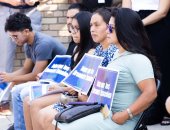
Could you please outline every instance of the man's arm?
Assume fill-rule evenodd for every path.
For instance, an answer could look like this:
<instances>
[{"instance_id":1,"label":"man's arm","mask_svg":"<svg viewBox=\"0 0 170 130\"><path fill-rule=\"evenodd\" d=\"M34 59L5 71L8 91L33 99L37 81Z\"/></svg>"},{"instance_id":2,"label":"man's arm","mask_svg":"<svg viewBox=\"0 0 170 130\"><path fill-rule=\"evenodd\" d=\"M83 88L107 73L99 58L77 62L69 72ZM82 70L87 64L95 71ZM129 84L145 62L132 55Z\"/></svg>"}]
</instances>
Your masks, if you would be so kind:
<instances>
[{"instance_id":1,"label":"man's arm","mask_svg":"<svg viewBox=\"0 0 170 130\"><path fill-rule=\"evenodd\" d=\"M154 12L142 20L145 26L156 23L157 22L167 16L168 13L170 8L170 1L168 0L160 0L159 5L159 6L158 10Z\"/></svg>"},{"instance_id":2,"label":"man's arm","mask_svg":"<svg viewBox=\"0 0 170 130\"><path fill-rule=\"evenodd\" d=\"M166 17L167 14L170 8L170 1L168 0L160 0L159 5L159 6L158 10L152 13L148 16L142 20L142 21L144 25L145 26L156 23L157 22L163 18ZM122 7L131 8L132 8L132 1L130 0L123 0L122 3Z\"/></svg>"},{"instance_id":3,"label":"man's arm","mask_svg":"<svg viewBox=\"0 0 170 130\"><path fill-rule=\"evenodd\" d=\"M15 6L23 5L23 1L21 0L0 0L0 2L8 3L9 4Z\"/></svg>"},{"instance_id":4,"label":"man's arm","mask_svg":"<svg viewBox=\"0 0 170 130\"><path fill-rule=\"evenodd\" d=\"M17 76L24 75L30 73L33 69L34 65L31 59L30 58L26 58L26 59L22 68L18 70L13 72L12 75L16 77Z\"/></svg>"},{"instance_id":5,"label":"man's arm","mask_svg":"<svg viewBox=\"0 0 170 130\"><path fill-rule=\"evenodd\" d=\"M17 76L14 78L14 82L24 82L36 80L36 78L37 74L41 73L46 67L48 65L48 61L37 61L35 64L35 65L32 71L24 75ZM31 71L28 69L26 69L26 71Z\"/></svg>"},{"instance_id":6,"label":"man's arm","mask_svg":"<svg viewBox=\"0 0 170 130\"><path fill-rule=\"evenodd\" d=\"M50 0L25 0L25 2L26 4L31 6L32 5L33 5L37 2L44 3Z\"/></svg>"},{"instance_id":7,"label":"man's arm","mask_svg":"<svg viewBox=\"0 0 170 130\"><path fill-rule=\"evenodd\" d=\"M24 65L21 69L10 74L11 73L0 73L0 77L2 81L7 82L24 82L36 80L36 75L44 70L47 65L48 65L48 61L38 61L34 64L36 65L34 65L31 59L27 58L25 61Z\"/></svg>"},{"instance_id":8,"label":"man's arm","mask_svg":"<svg viewBox=\"0 0 170 130\"><path fill-rule=\"evenodd\" d=\"M14 78L20 75L23 75L27 73L30 73L33 68L33 64L31 60L28 58L27 57L24 63L23 67L18 70L13 72L13 73L0 72L0 79L4 82L11 82L15 81Z\"/></svg>"}]
</instances>

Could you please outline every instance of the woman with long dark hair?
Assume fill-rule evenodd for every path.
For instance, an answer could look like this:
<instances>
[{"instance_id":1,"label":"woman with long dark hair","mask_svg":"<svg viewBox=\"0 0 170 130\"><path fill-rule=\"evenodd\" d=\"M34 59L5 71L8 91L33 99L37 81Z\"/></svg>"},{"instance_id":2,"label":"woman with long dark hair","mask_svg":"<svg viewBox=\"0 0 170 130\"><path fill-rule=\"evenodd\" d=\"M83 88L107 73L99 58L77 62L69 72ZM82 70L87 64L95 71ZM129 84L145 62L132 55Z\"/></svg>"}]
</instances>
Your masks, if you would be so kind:
<instances>
[{"instance_id":1,"label":"woman with long dark hair","mask_svg":"<svg viewBox=\"0 0 170 130\"><path fill-rule=\"evenodd\" d=\"M90 12L84 11L79 12L81 13L76 14L73 18L72 25L70 29L71 29L71 34L74 41L77 45L77 47L76 47L74 52L73 53L72 58L73 56L75 60L72 61L74 61L74 65L73 63L72 68L74 68L75 64L76 66L79 61L80 61L84 54L89 52L89 49L91 52L89 53L93 54L93 51L91 50L90 49L95 49L96 45L92 39L90 32L90 24L89 22L91 19L92 14ZM76 54L76 58L75 56Z\"/></svg>"}]
</instances>

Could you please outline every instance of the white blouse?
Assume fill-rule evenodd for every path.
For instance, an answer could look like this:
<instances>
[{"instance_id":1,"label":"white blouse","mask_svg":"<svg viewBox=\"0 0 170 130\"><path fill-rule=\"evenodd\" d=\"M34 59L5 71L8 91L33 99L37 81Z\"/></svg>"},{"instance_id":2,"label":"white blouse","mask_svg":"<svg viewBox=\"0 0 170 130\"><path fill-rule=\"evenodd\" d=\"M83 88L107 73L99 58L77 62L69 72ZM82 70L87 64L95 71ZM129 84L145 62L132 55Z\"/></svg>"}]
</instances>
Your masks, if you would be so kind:
<instances>
[{"instance_id":1,"label":"white blouse","mask_svg":"<svg viewBox=\"0 0 170 130\"><path fill-rule=\"evenodd\" d=\"M143 10L158 10L159 5L159 1L161 0L131 0L132 2L132 10L136 11Z\"/></svg>"}]
</instances>

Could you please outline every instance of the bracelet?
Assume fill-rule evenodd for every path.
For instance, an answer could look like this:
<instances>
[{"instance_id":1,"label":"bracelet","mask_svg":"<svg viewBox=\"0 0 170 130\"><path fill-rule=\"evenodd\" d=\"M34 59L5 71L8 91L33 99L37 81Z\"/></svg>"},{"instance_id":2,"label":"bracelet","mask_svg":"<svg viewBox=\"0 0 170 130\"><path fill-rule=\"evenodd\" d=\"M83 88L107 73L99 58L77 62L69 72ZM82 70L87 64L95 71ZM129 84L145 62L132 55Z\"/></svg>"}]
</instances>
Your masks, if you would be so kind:
<instances>
[{"instance_id":1,"label":"bracelet","mask_svg":"<svg viewBox=\"0 0 170 130\"><path fill-rule=\"evenodd\" d=\"M126 110L131 120L133 117L133 115L130 109L128 107Z\"/></svg>"}]
</instances>

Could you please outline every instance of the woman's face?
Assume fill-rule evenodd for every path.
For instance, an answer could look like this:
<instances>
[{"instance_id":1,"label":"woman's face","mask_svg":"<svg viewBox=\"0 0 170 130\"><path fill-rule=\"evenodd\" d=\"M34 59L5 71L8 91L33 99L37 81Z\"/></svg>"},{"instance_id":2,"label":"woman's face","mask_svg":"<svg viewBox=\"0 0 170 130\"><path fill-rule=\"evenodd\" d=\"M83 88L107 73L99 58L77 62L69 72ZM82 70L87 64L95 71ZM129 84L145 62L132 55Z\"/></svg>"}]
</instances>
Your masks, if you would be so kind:
<instances>
[{"instance_id":1,"label":"woman's face","mask_svg":"<svg viewBox=\"0 0 170 130\"><path fill-rule=\"evenodd\" d=\"M72 21L72 25L70 27L71 35L73 39L73 40L76 44L80 43L80 31L78 23L76 19L73 19Z\"/></svg>"},{"instance_id":2,"label":"woman's face","mask_svg":"<svg viewBox=\"0 0 170 130\"><path fill-rule=\"evenodd\" d=\"M90 22L91 27L90 29L93 40L94 41L97 43L101 43L105 41L107 37L107 31L106 33L107 27L107 25L104 21L101 15L100 15L96 13L96 14L93 15Z\"/></svg>"},{"instance_id":3,"label":"woman's face","mask_svg":"<svg viewBox=\"0 0 170 130\"><path fill-rule=\"evenodd\" d=\"M118 44L118 41L115 30L115 18L113 17L111 17L109 23L109 24L107 28L107 36L108 40L110 43L114 43L115 45Z\"/></svg>"}]
</instances>

